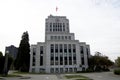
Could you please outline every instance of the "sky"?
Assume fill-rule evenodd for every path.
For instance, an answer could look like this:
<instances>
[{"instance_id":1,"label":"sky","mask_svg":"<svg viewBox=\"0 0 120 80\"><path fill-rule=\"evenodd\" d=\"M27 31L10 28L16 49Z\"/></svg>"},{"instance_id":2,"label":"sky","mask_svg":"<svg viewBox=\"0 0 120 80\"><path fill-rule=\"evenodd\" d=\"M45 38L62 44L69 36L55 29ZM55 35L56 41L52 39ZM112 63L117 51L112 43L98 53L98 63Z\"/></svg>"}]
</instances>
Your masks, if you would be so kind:
<instances>
[{"instance_id":1,"label":"sky","mask_svg":"<svg viewBox=\"0 0 120 80\"><path fill-rule=\"evenodd\" d=\"M108 56L110 59L114 61L119 55L120 57L120 0L0 0L0 49L4 54L5 52L5 47L7 46L14 45L18 48L23 32L28 31L29 34L30 44L35 44L38 42L44 42L45 38L45 18L46 18L51 14L57 16L55 15L61 16L65 16L69 19L70 23L70 32L75 33L75 39L79 40L81 42L85 42L90 45L91 53L93 55L94 55L96 51L100 52L104 55ZM58 11L56 13L56 6L58 7Z\"/></svg>"}]
</instances>

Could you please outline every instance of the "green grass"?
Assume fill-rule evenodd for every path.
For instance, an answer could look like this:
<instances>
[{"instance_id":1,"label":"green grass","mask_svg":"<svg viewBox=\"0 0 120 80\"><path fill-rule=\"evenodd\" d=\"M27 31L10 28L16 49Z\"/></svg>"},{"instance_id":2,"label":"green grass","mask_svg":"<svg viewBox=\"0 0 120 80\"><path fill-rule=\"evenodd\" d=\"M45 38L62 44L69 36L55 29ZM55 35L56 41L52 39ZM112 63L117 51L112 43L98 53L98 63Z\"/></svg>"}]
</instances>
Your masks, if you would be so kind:
<instances>
[{"instance_id":1,"label":"green grass","mask_svg":"<svg viewBox=\"0 0 120 80\"><path fill-rule=\"evenodd\" d=\"M87 77L79 75L65 75L66 78L69 79L82 80L92 80Z\"/></svg>"},{"instance_id":2,"label":"green grass","mask_svg":"<svg viewBox=\"0 0 120 80\"><path fill-rule=\"evenodd\" d=\"M93 80L91 79L74 79L77 80Z\"/></svg>"},{"instance_id":3,"label":"green grass","mask_svg":"<svg viewBox=\"0 0 120 80\"><path fill-rule=\"evenodd\" d=\"M18 71L14 72L14 74L29 74L29 72L21 72Z\"/></svg>"},{"instance_id":4,"label":"green grass","mask_svg":"<svg viewBox=\"0 0 120 80\"><path fill-rule=\"evenodd\" d=\"M13 74L9 74L6 76L0 75L0 77L23 77L20 75Z\"/></svg>"},{"instance_id":5,"label":"green grass","mask_svg":"<svg viewBox=\"0 0 120 80\"><path fill-rule=\"evenodd\" d=\"M87 78L87 77L79 75L66 75L64 76L68 79L75 78Z\"/></svg>"}]
</instances>

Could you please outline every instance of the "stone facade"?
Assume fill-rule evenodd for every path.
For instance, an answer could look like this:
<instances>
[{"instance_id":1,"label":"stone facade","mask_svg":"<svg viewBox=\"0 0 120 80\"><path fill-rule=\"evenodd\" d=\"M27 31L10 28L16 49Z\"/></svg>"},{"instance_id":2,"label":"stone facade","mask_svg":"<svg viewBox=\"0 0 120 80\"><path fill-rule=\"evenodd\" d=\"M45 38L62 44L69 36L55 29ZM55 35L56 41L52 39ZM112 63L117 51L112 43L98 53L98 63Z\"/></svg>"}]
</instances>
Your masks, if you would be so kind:
<instances>
[{"instance_id":1,"label":"stone facade","mask_svg":"<svg viewBox=\"0 0 120 80\"><path fill-rule=\"evenodd\" d=\"M33 72L38 73L42 72L49 73L62 73L73 72L80 71L84 70L88 68L88 59L90 56L90 49L89 45L88 45L84 42L79 42L79 40L75 40L75 38L74 33L70 33L69 28L69 20L64 16L54 16L50 15L46 20L45 25L45 42L39 42L35 45L31 45L30 58L30 68L29 72Z\"/></svg>"}]
</instances>

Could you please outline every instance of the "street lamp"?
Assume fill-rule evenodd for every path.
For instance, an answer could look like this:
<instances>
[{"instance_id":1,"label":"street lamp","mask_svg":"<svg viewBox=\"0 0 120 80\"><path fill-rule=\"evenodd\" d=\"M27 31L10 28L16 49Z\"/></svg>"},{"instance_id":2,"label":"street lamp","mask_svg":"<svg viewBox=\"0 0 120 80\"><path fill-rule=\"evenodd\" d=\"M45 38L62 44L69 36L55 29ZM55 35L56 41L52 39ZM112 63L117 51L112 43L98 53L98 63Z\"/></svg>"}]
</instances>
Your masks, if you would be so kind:
<instances>
[{"instance_id":1,"label":"street lamp","mask_svg":"<svg viewBox=\"0 0 120 80\"><path fill-rule=\"evenodd\" d=\"M5 56L4 67L3 72L3 76L7 76L8 72L8 57L9 51L6 51Z\"/></svg>"}]
</instances>

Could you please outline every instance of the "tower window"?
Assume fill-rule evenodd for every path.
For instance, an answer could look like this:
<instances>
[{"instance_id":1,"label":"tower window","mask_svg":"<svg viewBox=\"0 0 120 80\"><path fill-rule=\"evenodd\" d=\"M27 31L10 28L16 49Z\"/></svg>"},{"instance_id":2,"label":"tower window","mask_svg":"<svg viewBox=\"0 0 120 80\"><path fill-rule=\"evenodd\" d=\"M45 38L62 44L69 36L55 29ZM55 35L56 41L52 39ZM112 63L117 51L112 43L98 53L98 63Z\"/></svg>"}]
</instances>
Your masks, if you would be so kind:
<instances>
[{"instance_id":1,"label":"tower window","mask_svg":"<svg viewBox=\"0 0 120 80\"><path fill-rule=\"evenodd\" d=\"M50 31L52 31L52 23L50 23Z\"/></svg>"},{"instance_id":2,"label":"tower window","mask_svg":"<svg viewBox=\"0 0 120 80\"><path fill-rule=\"evenodd\" d=\"M65 31L65 24L63 22L63 31Z\"/></svg>"}]
</instances>

